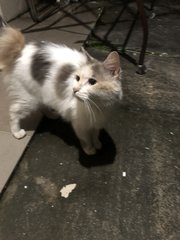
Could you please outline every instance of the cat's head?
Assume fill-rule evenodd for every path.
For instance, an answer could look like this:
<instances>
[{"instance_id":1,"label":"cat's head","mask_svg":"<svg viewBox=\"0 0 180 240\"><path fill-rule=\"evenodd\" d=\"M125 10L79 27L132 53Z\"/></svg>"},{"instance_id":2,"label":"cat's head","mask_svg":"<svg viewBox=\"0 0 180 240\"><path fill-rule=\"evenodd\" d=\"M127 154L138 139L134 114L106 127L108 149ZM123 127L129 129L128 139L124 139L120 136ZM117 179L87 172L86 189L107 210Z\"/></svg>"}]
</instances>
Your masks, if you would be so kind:
<instances>
[{"instance_id":1,"label":"cat's head","mask_svg":"<svg viewBox=\"0 0 180 240\"><path fill-rule=\"evenodd\" d=\"M115 52L111 52L103 62L100 62L94 59L90 56L85 53L83 53L87 55L88 63L79 68L76 72L74 78L73 88L74 96L81 101L87 101L91 102L91 100L104 106L111 105L119 101L122 97L122 91L120 77L121 79L121 71L119 53Z\"/></svg>"}]
</instances>

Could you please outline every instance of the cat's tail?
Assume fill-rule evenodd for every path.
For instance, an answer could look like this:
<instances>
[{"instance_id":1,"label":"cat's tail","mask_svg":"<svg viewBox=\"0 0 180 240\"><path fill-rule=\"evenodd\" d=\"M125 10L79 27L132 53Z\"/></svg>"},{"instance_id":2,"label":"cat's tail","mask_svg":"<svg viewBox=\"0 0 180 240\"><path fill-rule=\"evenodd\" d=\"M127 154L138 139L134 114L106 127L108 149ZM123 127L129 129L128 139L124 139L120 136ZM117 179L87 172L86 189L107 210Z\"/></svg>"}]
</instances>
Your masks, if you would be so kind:
<instances>
[{"instance_id":1,"label":"cat's tail","mask_svg":"<svg viewBox=\"0 0 180 240\"><path fill-rule=\"evenodd\" d=\"M19 31L13 28L9 27L5 27L0 30L0 70L2 70L9 67L13 65L13 64L20 55L21 52L24 47L25 43L25 40L23 34Z\"/></svg>"}]
</instances>

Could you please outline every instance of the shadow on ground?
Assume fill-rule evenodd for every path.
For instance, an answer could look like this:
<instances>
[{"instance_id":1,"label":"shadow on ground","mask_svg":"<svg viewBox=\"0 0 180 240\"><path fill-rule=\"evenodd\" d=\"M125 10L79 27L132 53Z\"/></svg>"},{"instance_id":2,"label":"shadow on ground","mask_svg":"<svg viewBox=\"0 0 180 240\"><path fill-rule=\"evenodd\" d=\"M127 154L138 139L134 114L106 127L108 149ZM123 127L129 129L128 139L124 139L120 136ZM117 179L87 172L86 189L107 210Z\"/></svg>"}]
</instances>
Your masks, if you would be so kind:
<instances>
[{"instance_id":1,"label":"shadow on ground","mask_svg":"<svg viewBox=\"0 0 180 240\"><path fill-rule=\"evenodd\" d=\"M100 135L100 139L102 143L102 149L98 151L95 155L91 156L86 155L83 151L80 145L79 141L74 132L70 124L69 124L61 119L55 120L44 118L41 123L39 129L38 127L37 133L41 133L48 132L51 134L53 134L70 146L74 146L78 149L79 155L79 162L84 166L89 168L95 166L99 166L104 165L111 164L115 161L116 153L116 148L114 143L112 139L109 134L105 130L101 130Z\"/></svg>"}]
</instances>

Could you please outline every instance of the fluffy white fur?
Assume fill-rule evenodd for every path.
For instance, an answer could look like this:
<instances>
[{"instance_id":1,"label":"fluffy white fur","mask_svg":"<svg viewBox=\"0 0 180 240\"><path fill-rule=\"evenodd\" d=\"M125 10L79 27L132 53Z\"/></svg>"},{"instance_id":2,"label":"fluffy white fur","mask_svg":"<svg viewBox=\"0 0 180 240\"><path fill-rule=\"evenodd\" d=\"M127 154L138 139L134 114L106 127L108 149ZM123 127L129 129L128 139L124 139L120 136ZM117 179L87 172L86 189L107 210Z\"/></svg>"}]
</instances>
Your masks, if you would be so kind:
<instances>
[{"instance_id":1,"label":"fluffy white fur","mask_svg":"<svg viewBox=\"0 0 180 240\"><path fill-rule=\"evenodd\" d=\"M65 46L48 43L40 48L38 44L32 43L25 45L23 43L23 35L15 29L6 28L0 37L0 46L4 45L4 50L7 54L1 50L0 53L0 66L3 74L3 78L7 86L11 101L10 112L10 125L13 136L18 139L23 138L26 134L25 130L20 128L20 120L24 118L33 111L43 106L45 106L55 111L67 121L71 123L84 151L88 154L95 154L96 150L101 148L101 143L98 138L99 134L99 130L103 127L107 118L107 114L115 103L119 101L122 97L122 91L120 79L120 66L119 55L115 52L110 53L103 63L94 59L85 52L74 50ZM35 56L40 50L50 64L51 63L45 78L41 83L34 78L32 72L32 64ZM73 66L73 71L68 73L66 79L59 79L58 76L61 76L61 69L63 72L64 66ZM14 41L14 33L17 37Z\"/></svg>"}]
</instances>

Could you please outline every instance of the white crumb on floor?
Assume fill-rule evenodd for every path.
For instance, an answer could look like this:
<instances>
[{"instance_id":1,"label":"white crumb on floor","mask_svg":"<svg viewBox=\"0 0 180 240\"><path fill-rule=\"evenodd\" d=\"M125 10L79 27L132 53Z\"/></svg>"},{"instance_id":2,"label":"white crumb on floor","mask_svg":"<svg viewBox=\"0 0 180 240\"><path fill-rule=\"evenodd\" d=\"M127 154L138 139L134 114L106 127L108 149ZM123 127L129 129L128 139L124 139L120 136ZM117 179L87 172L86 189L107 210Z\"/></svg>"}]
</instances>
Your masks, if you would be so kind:
<instances>
[{"instance_id":1,"label":"white crumb on floor","mask_svg":"<svg viewBox=\"0 0 180 240\"><path fill-rule=\"evenodd\" d=\"M126 172L122 172L122 176L125 177L126 177Z\"/></svg>"},{"instance_id":2,"label":"white crumb on floor","mask_svg":"<svg viewBox=\"0 0 180 240\"><path fill-rule=\"evenodd\" d=\"M76 188L77 184L70 184L65 186L60 190L61 196L61 197L68 198L70 193Z\"/></svg>"},{"instance_id":3,"label":"white crumb on floor","mask_svg":"<svg viewBox=\"0 0 180 240\"><path fill-rule=\"evenodd\" d=\"M150 148L149 147L145 147L146 150L150 150Z\"/></svg>"},{"instance_id":4,"label":"white crumb on floor","mask_svg":"<svg viewBox=\"0 0 180 240\"><path fill-rule=\"evenodd\" d=\"M24 188L25 189L27 189L29 187L25 185Z\"/></svg>"}]
</instances>

